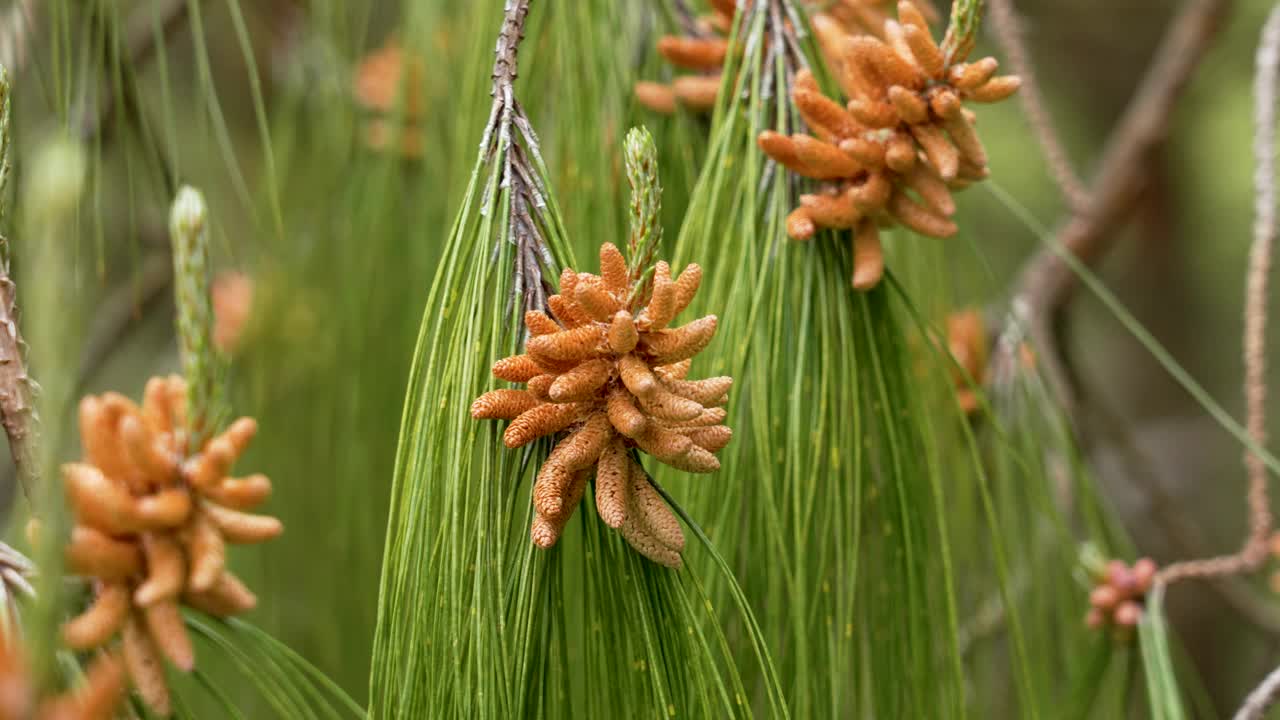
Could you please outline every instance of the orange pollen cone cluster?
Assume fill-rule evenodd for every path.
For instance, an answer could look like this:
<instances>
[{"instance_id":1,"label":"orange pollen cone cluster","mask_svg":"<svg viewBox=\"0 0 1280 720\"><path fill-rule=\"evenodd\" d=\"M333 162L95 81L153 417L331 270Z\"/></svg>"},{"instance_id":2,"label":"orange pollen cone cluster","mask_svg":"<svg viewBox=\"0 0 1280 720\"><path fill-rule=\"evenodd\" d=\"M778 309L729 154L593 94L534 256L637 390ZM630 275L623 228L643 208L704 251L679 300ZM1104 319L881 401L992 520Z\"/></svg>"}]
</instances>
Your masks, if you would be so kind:
<instances>
[{"instance_id":1,"label":"orange pollen cone cluster","mask_svg":"<svg viewBox=\"0 0 1280 720\"><path fill-rule=\"evenodd\" d=\"M988 355L988 339L985 323L979 310L969 309L952 313L946 319L947 348L958 367L953 368L952 374L957 400L963 412L970 415L979 408L979 395L975 387L983 384L986 376Z\"/></svg>"},{"instance_id":2,"label":"orange pollen cone cluster","mask_svg":"<svg viewBox=\"0 0 1280 720\"><path fill-rule=\"evenodd\" d=\"M637 101L651 110L664 114L673 114L679 104L695 112L707 112L714 107L722 77L721 70L730 49L727 37L730 33L735 11L735 0L711 0L712 12L698 20L702 35L694 37L674 35L665 35L658 40L657 49L660 55L675 67L695 73L676 77L670 84L647 81L636 82L634 89Z\"/></svg>"},{"instance_id":3,"label":"orange pollen cone cluster","mask_svg":"<svg viewBox=\"0 0 1280 720\"><path fill-rule=\"evenodd\" d=\"M125 668L119 657L112 653L100 653L90 662L80 686L53 697L40 698L36 688L36 678L32 676L24 654L14 638L10 638L7 645L0 645L0 718L16 720L110 720L123 698L125 687Z\"/></svg>"},{"instance_id":4,"label":"orange pollen cone cluster","mask_svg":"<svg viewBox=\"0 0 1280 720\"><path fill-rule=\"evenodd\" d=\"M1150 558L1141 558L1130 567L1120 560L1113 560L1107 564L1090 595L1090 608L1085 621L1092 628L1099 628L1109 624L1122 634L1130 631L1141 620L1143 599L1153 585L1157 569L1156 564Z\"/></svg>"},{"instance_id":5,"label":"orange pollen cone cluster","mask_svg":"<svg viewBox=\"0 0 1280 720\"><path fill-rule=\"evenodd\" d=\"M714 106L721 82L723 65L730 49L727 38L731 33L735 10L735 0L710 0L712 12L697 19L699 36L664 35L657 43L657 52L674 67L696 73L677 77L669 84L647 81L637 82L634 89L637 101L651 110L664 114L673 114L679 105L696 112L709 112ZM880 36L889 15L885 8L893 0L837 0L833 2L813 2L811 12L823 11L847 32ZM928 0L915 0L922 13L936 20L937 12Z\"/></svg>"},{"instance_id":6,"label":"orange pollen cone cluster","mask_svg":"<svg viewBox=\"0 0 1280 720\"><path fill-rule=\"evenodd\" d=\"M855 261L853 287L866 291L880 282L884 264L878 229L899 224L920 234L941 238L956 234L954 192L988 176L986 153L974 127L975 118L964 102L995 102L1011 96L1021 84L1016 76L995 76L997 62L991 57L968 63L964 57L947 57L931 36L924 13L912 2L905 0L898 5L899 20L886 20L882 38L849 34L832 18L818 14L813 20L814 31L848 101L845 105L824 95L809 72L799 72L792 88L792 102L812 133L785 135L767 130L758 137L758 145L768 156L797 174L823 182L817 193L804 195L786 222L789 235L797 240L809 240L819 228L852 229Z\"/></svg>"},{"instance_id":7,"label":"orange pollen cone cluster","mask_svg":"<svg viewBox=\"0 0 1280 720\"><path fill-rule=\"evenodd\" d=\"M353 94L357 103L372 114L366 121L364 127L364 140L367 146L379 151L388 149L398 136L400 154L409 159L420 159L424 153L425 137L420 124L425 111L425 99L422 91L425 69L422 59L403 51L397 39L391 38L381 48L370 53L361 60L355 72L353 82ZM400 127L388 117L397 117L404 127Z\"/></svg>"},{"instance_id":8,"label":"orange pollen cone cluster","mask_svg":"<svg viewBox=\"0 0 1280 720\"><path fill-rule=\"evenodd\" d=\"M692 358L709 344L717 328L716 316L706 316L675 328L668 326L693 298L701 282L701 269L692 263L674 279L666 262L656 264L649 298L643 304L620 250L610 243L600 248L601 275L563 271L559 293L548 300L553 315L532 311L524 319L530 336L524 354L499 360L492 368L496 378L526 385L525 389L497 389L484 394L470 407L473 419L511 419L503 437L506 445L514 449L542 437L564 433L539 472L532 492L535 517L531 530L532 541L543 549L555 544L584 494L588 477L595 472L595 499L600 517L646 557L665 566L679 567L685 540L678 522L632 454L636 448L677 469L706 474L720 469L717 454L732 438L723 407L733 380L725 376L694 381L686 380Z\"/></svg>"},{"instance_id":9,"label":"orange pollen cone cluster","mask_svg":"<svg viewBox=\"0 0 1280 720\"><path fill-rule=\"evenodd\" d=\"M195 659L179 608L181 603L218 617L252 610L257 598L226 568L226 544L263 542L279 535L284 528L277 518L243 512L264 502L272 491L266 476L229 477L227 473L256 433L256 421L242 417L189 455L185 405L186 383L181 377L171 376L148 381L141 406L116 393L85 397L78 411L85 461L63 466L66 493L76 522L65 552L70 571L93 580L94 598L88 609L62 626L63 641L74 650L87 650L105 645L118 634L122 635L125 666L141 697L154 712L167 716L171 707L161 656L183 671L192 670Z\"/></svg>"}]
</instances>

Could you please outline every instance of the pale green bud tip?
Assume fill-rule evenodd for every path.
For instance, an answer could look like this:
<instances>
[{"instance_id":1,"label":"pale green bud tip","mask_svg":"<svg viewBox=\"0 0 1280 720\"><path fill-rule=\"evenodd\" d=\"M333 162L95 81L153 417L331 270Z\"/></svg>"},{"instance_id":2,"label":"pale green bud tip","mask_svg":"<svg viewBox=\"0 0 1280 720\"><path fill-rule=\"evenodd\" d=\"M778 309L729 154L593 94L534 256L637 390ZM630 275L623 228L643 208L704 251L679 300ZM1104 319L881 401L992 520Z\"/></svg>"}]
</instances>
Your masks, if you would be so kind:
<instances>
[{"instance_id":1,"label":"pale green bud tip","mask_svg":"<svg viewBox=\"0 0 1280 720\"><path fill-rule=\"evenodd\" d=\"M171 232L176 237L191 237L203 231L207 216L207 207L201 192L189 186L183 186L178 192L172 207L170 222Z\"/></svg>"},{"instance_id":2,"label":"pale green bud tip","mask_svg":"<svg viewBox=\"0 0 1280 720\"><path fill-rule=\"evenodd\" d=\"M39 149L32 165L32 172L27 185L26 198L29 207L35 215L57 216L73 211L84 189L87 163L83 149L77 144L69 140L56 140L45 144Z\"/></svg>"},{"instance_id":3,"label":"pale green bud tip","mask_svg":"<svg viewBox=\"0 0 1280 720\"><path fill-rule=\"evenodd\" d=\"M656 157L656 146L652 136L645 127L634 127L629 131L624 145L626 157L630 163L645 165L650 159Z\"/></svg>"}]
</instances>

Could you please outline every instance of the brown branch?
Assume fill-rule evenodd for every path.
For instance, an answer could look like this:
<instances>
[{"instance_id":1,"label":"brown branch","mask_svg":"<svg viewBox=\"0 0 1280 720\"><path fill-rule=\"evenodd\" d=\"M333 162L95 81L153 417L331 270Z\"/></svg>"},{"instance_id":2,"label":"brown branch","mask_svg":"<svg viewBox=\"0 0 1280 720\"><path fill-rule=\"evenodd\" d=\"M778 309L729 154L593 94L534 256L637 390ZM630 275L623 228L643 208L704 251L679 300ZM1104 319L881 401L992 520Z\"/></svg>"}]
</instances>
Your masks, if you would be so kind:
<instances>
[{"instance_id":1,"label":"brown branch","mask_svg":"<svg viewBox=\"0 0 1280 720\"><path fill-rule=\"evenodd\" d=\"M1249 694L1242 705L1234 716L1234 720L1261 720L1265 717L1267 710L1273 706L1280 698L1280 668L1277 668L1264 678L1262 682Z\"/></svg>"},{"instance_id":2,"label":"brown branch","mask_svg":"<svg viewBox=\"0 0 1280 720\"><path fill-rule=\"evenodd\" d=\"M168 0L158 8L146 6L135 12L128 21L125 38L128 62L134 68L144 65L154 57L161 44L186 25L190 6L188 0ZM86 111L81 127L82 136L88 138L106 134L109 130L116 103L116 95L109 82L105 82L97 101ZM129 97L131 88L126 87L126 110L133 107ZM160 33L156 32L154 21L158 18Z\"/></svg>"},{"instance_id":3,"label":"brown branch","mask_svg":"<svg viewBox=\"0 0 1280 720\"><path fill-rule=\"evenodd\" d=\"M1022 36L1023 30L1013 7L1012 0L990 0L989 22L1015 73L1023 80L1018 96L1024 112L1045 158L1051 173L1073 213L1085 213L1090 202L1089 194L1072 166L1068 155L1060 139L1040 89L1031 60Z\"/></svg>"},{"instance_id":4,"label":"brown branch","mask_svg":"<svg viewBox=\"0 0 1280 720\"><path fill-rule=\"evenodd\" d=\"M1146 72L1136 95L1108 139L1093 186L1092 199L1086 212L1074 212L1059 226L1058 241L1086 265L1096 264L1113 245L1127 213L1150 180L1147 160L1166 138L1174 108L1232 4L1231 0L1188 0L1167 31L1153 63ZM1029 260L1020 274L1014 301L1015 314L1026 324L1053 392L1070 417L1075 415L1074 394L1054 333L1063 309L1079 282L1071 267L1051 249L1047 248Z\"/></svg>"},{"instance_id":5,"label":"brown branch","mask_svg":"<svg viewBox=\"0 0 1280 720\"><path fill-rule=\"evenodd\" d=\"M35 407L36 386L27 372L25 361L25 345L18 327L16 304L16 286L9 275L7 242L0 237L0 252L5 257L0 263L0 423L5 431L19 482L28 501L32 499L39 477L38 445L39 441L39 420Z\"/></svg>"},{"instance_id":6,"label":"brown branch","mask_svg":"<svg viewBox=\"0 0 1280 720\"><path fill-rule=\"evenodd\" d=\"M1266 364L1265 349L1268 293L1267 288L1271 264L1271 251L1276 235L1275 138L1277 82L1280 78L1280 6L1271 13L1263 31L1257 55L1257 70L1255 78L1255 218L1246 289L1244 344L1246 423L1251 440L1259 447L1266 445ZM1268 494L1268 478L1263 459L1247 448L1244 457L1248 478L1249 534L1236 554L1177 563L1162 570L1157 579L1166 584L1189 578L1221 576L1256 570L1266 561L1272 518Z\"/></svg>"},{"instance_id":7,"label":"brown branch","mask_svg":"<svg viewBox=\"0 0 1280 720\"><path fill-rule=\"evenodd\" d=\"M1176 555L1184 557L1193 557L1204 552L1206 543L1198 525L1159 481L1151 457L1135 442L1128 437L1126 428L1121 421L1101 406L1093 406L1090 418L1090 424L1101 424L1100 433L1112 437L1126 472L1126 478L1142 488L1148 503L1145 514L1168 538ZM1272 604L1258 597L1253 587L1239 577L1228 575L1201 578L1212 592L1247 621L1268 634L1280 636L1280 614Z\"/></svg>"},{"instance_id":8,"label":"brown branch","mask_svg":"<svg viewBox=\"0 0 1280 720\"><path fill-rule=\"evenodd\" d=\"M493 71L493 97L500 98L504 90L509 90L516 80L518 73L518 49L524 34L524 28L531 0L506 0L504 22L498 38Z\"/></svg>"},{"instance_id":9,"label":"brown branch","mask_svg":"<svg viewBox=\"0 0 1280 720\"><path fill-rule=\"evenodd\" d=\"M1272 250L1276 235L1276 144L1275 139L1277 82L1280 78L1280 6L1272 11L1264 28L1258 52L1255 82L1255 206L1254 235L1250 255L1246 297L1243 351L1245 370L1246 425L1250 436L1258 447L1265 447L1267 440L1266 417L1266 338L1269 276L1272 263ZM1261 562L1267 552L1267 538L1271 531L1272 519L1268 497L1267 472L1263 459L1256 453L1247 450L1244 458L1249 480L1250 536L1241 552Z\"/></svg>"}]
</instances>

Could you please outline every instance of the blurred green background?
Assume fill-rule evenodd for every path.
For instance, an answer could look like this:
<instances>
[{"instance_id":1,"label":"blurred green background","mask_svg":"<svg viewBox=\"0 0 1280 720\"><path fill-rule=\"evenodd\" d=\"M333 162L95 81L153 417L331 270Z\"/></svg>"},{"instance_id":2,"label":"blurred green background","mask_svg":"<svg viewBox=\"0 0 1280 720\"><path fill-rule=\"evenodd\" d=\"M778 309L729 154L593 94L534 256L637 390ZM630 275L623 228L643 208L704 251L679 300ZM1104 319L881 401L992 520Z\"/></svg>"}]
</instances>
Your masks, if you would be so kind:
<instances>
[{"instance_id":1,"label":"blurred green background","mask_svg":"<svg viewBox=\"0 0 1280 720\"><path fill-rule=\"evenodd\" d=\"M310 659L360 701L365 697L389 489L409 363L428 287L474 155L479 128L459 125L457 107L484 102L485 78L462 75L486 66L495 30L480 2L353 3L295 0L247 2L50 2L12 2L0 11L0 31L26 15L26 41L0 46L13 78L17 175L42 139L67 130L90 148L91 174L75 242L77 281L64 292L81 317L78 388L84 393L111 389L137 396L148 376L177 368L165 228L170 192L160 168L206 192L212 211L217 267L247 273L254 281L253 311L230 376L235 409L258 418L263 432L239 468L270 474L277 490L267 509L287 524L281 540L234 554L232 564L262 600L250 619ZM1245 261L1252 220L1251 88L1255 45L1268 2L1241 0L1194 80L1153 163L1156 180L1138 203L1100 274L1159 340L1233 412L1240 411L1240 339ZM1244 477L1240 451L1100 304L1082 290L1071 305L1068 356L1080 375L1085 411L1080 443L1141 550L1160 561L1233 549L1242 533ZM1109 131L1127 105L1165 25L1180 4L1166 0L1020 0L1027 39L1054 118L1082 175L1089 178ZM1280 659L1280 634L1239 620L1215 595L1192 583L1170 593L1171 614L1213 698L1224 710ZM980 186L960 197L961 236L944 243L953 303L1000 307L1022 262L1040 242L994 193ZM392 37L423 59L424 72L415 80L425 108L408 132L422 132L425 148L420 159L368 148L361 139L371 115L352 100L352 78L359 60ZM1052 228L1064 210L1016 102L980 110L980 125L991 156L992 182ZM547 132L548 157L571 229L586 223L574 192L621 178L583 175L564 150L570 144ZM634 28L616 28L617 39L635 58L633 80L656 66L651 48L662 18L637 9ZM540 87L571 95L575 88L548 80L574 58L532 41L523 48L524 66ZM668 233L674 238L684 200L701 145L690 143L685 168L668 168ZM540 131L558 113L573 112L571 97L525 96ZM706 127L696 119L650 118L658 142ZM1169 533L1170 517L1191 520L1193 552ZM26 512L5 466L1 490L19 518ZM620 147L621 127L592 139L603 153ZM159 39L155 53L137 55L136 48ZM892 254L909 256L913 247L899 240ZM60 457L75 457L74 432ZM982 50L1001 55L985 37Z\"/></svg>"}]
</instances>

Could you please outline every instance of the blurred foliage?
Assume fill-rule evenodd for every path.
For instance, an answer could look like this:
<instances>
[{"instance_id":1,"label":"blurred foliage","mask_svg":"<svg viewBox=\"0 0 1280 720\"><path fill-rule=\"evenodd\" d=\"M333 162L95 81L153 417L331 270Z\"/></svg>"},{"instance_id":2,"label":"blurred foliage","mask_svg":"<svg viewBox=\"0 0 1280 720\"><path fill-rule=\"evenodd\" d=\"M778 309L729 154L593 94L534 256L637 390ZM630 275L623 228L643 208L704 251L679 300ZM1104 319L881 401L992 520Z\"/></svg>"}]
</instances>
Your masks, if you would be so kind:
<instances>
[{"instance_id":1,"label":"blurred foliage","mask_svg":"<svg viewBox=\"0 0 1280 720\"><path fill-rule=\"evenodd\" d=\"M1115 454L1155 456L1161 483L1206 527L1204 551L1233 545L1243 521L1239 446L1206 420L1181 442L1163 430L1203 412L1102 303L1083 293L1073 314L1071 351L1089 398L1129 429L1072 439L1033 372L991 389L987 417L971 423L953 406L951 358L936 347L946 312L978 304L999 320L1010 279L1063 209L1015 102L981 110L993 181L960 197L960 237L943 242L896 233L886 239L893 279L866 297L847 289L848 248L829 234L802 246L782 240L786 182L766 175L752 138L769 117L762 96L727 82L714 117L653 115L633 102L631 83L671 72L652 49L676 16L674 3L533 0L516 91L538 133L563 236L560 260L593 258L600 243L625 239L629 198L621 146L628 128L644 124L659 143L665 237L660 256L701 264L708 275L694 310L720 313L722 329L701 374L734 374L734 440L720 474L692 480L661 470L654 475L705 529L711 545L691 549L688 569L670 577L642 562L587 512L551 554L525 546L523 485L502 487L503 519L515 528L493 539L507 575L470 589L508 588L520 576L527 594L489 598L493 611L518 619L528 647L509 673L525 668L506 708L643 716L660 703L688 714L770 713L768 659L774 662L788 707L798 717L850 714L1009 717L1205 716L1234 702L1274 658L1274 642L1246 631L1178 642L1180 620L1214 612L1203 591L1180 587L1145 620L1134 648L1083 630L1087 589L1077 580L1077 542L1089 538L1114 555L1171 557L1129 475L1090 461ZM262 662L312 682L340 713L367 702L398 441L413 442L415 412L430 420L436 382L479 386L490 357L473 357L467 378L429 376L413 356L455 357L476 349L430 341L464 311L489 348L506 345L501 263L452 224L482 194L469 184L484 123L501 2L53 0L5 6L0 24L32 11L27 47L3 48L13 82L15 188L2 228L11 239L35 373L45 389L46 474L75 453L70 412L76 394L111 388L136 397L148 375L178 369L171 282L147 268L169 265L166 214L179 184L199 186L208 200L214 269L242 269L253 279L253 313L227 375L233 412L257 416L263 430L243 464L274 479L270 509L288 528L277 542L232 552L231 563L262 601L249 620L265 632L250 658L216 649L255 630L211 625L189 696L193 715L224 716L228 702L251 716L290 714L280 698L231 678ZM1155 188L1138 208L1128 242L1098 273L1177 362L1230 410L1238 408L1240 287L1250 222L1249 92L1255 36L1269 3L1242 0L1179 110ZM1053 113L1085 178L1140 74L1174 2L1020 2ZM87 172L78 206L52 219L28 195L43 182L41 151L53 137L79 141ZM393 38L424 70L405 75L390 113L360 107L351 91L361 60ZM397 548L415 580L397 601L405 612L459 599L466 568L444 578L426 541ZM444 455L454 483L523 478L515 456L484 448L484 462ZM436 618L402 637L386 625L383 640L433 662L416 673L442 672L453 648L415 646ZM8 468L3 489L14 506L13 538L27 515ZM1191 455L1226 480L1208 483L1184 461ZM367 145L377 121L390 133L390 150ZM419 133L421 158L394 151L405 137ZM494 688L486 668L460 688ZM422 710L447 698L425 694L404 705ZM671 641L634 632L671 623ZM451 707L503 708L489 696ZM469 427L455 449L492 432ZM752 612L768 650L754 644Z\"/></svg>"}]
</instances>

